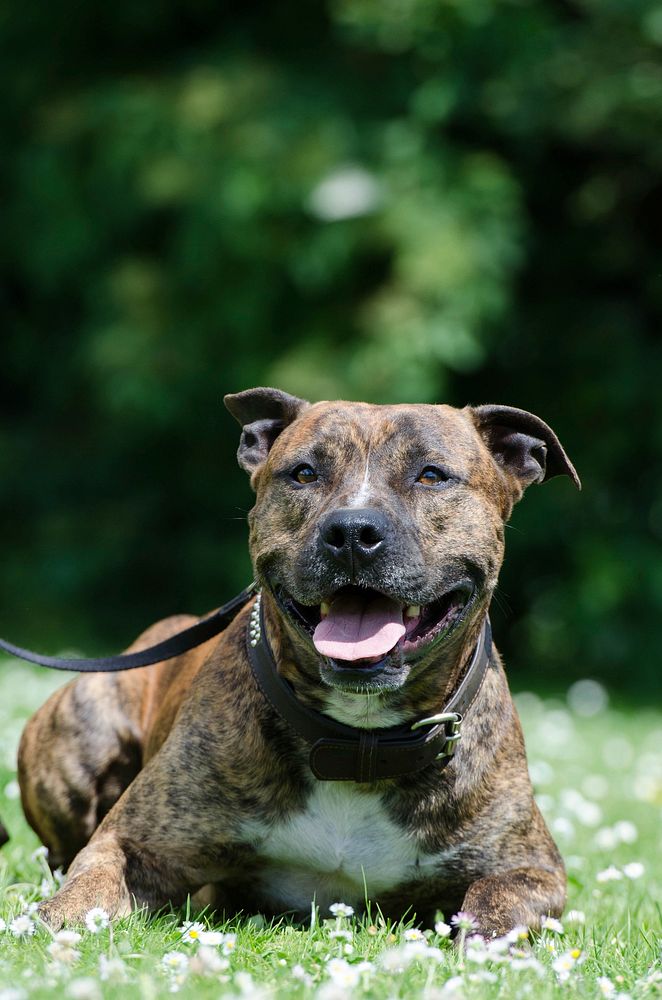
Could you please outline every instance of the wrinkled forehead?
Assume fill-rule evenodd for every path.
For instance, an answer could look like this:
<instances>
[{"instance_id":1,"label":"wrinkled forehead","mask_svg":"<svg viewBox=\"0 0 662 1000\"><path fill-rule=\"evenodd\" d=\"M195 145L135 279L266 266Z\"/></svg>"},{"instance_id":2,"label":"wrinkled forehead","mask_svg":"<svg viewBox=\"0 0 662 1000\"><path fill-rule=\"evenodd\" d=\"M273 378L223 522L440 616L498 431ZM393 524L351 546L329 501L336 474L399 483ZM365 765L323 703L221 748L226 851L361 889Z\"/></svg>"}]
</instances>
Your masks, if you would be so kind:
<instances>
[{"instance_id":1,"label":"wrinkled forehead","mask_svg":"<svg viewBox=\"0 0 662 1000\"><path fill-rule=\"evenodd\" d=\"M321 402L308 408L282 433L273 450L273 460L279 461L291 454L305 454L311 458L353 460L370 455L371 460L387 456L390 463L401 458L436 456L440 460L470 461L479 454L478 436L469 418L461 411L446 405L375 405L363 403Z\"/></svg>"}]
</instances>

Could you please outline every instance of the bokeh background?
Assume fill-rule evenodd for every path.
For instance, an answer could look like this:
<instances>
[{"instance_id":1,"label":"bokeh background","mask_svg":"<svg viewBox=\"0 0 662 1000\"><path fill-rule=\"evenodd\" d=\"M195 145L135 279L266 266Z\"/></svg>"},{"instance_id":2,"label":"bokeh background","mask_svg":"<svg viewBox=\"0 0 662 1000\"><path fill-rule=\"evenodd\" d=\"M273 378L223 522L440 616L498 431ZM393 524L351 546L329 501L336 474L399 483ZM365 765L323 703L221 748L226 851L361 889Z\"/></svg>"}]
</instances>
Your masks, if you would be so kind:
<instances>
[{"instance_id":1,"label":"bokeh background","mask_svg":"<svg viewBox=\"0 0 662 1000\"><path fill-rule=\"evenodd\" d=\"M649 0L336 0L221 6L213 0L60 3L8 5L0 18L1 221L0 482L0 635L45 650L117 651L151 620L175 611L205 611L227 599L250 579L244 519L252 498L234 458L238 430L220 402L224 392L269 383L311 399L341 397L383 401L501 402L533 410L554 427L583 478L583 494L561 479L531 490L515 513L493 624L515 685L557 690L580 677L596 677L618 697L652 701L661 694L662 528L662 242L662 8Z\"/></svg>"}]
</instances>

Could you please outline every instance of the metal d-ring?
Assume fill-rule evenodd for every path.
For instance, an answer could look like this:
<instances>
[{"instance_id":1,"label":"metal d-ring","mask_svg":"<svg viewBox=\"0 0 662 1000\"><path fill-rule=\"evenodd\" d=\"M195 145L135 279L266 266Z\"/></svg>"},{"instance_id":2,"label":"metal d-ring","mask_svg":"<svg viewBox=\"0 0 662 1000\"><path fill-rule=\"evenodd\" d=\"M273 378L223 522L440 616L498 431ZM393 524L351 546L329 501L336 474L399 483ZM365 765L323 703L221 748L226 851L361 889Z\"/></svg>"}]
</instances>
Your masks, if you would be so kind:
<instances>
[{"instance_id":1,"label":"metal d-ring","mask_svg":"<svg viewBox=\"0 0 662 1000\"><path fill-rule=\"evenodd\" d=\"M444 723L451 723L453 727L452 733L457 732L461 724L462 717L459 713L453 712L444 712L427 717L417 721L410 726L411 730L415 730L424 726L433 725Z\"/></svg>"},{"instance_id":2,"label":"metal d-ring","mask_svg":"<svg viewBox=\"0 0 662 1000\"><path fill-rule=\"evenodd\" d=\"M438 760L452 756L456 750L456 745L461 738L461 731L462 717L459 713L451 712L439 713L417 721L411 727L412 730L428 725L445 724L445 735L446 737L443 750L434 758Z\"/></svg>"}]
</instances>

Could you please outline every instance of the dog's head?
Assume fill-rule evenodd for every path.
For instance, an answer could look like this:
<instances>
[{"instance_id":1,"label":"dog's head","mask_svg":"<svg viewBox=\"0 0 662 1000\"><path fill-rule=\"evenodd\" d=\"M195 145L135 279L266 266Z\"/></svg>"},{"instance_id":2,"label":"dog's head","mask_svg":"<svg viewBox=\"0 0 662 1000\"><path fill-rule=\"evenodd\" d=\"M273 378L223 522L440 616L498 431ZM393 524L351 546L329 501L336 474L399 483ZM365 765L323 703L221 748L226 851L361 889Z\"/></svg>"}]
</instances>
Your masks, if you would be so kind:
<instances>
[{"instance_id":1,"label":"dog's head","mask_svg":"<svg viewBox=\"0 0 662 1000\"><path fill-rule=\"evenodd\" d=\"M257 579L274 597L288 625L315 660L324 684L346 691L378 692L400 688L414 670L431 662L452 638L480 620L489 604L503 556L504 524L527 485L565 474L579 487L578 476L553 431L538 416L506 406L467 407L461 410L445 405L376 405L337 401L312 404L272 388L256 388L225 397L226 406L243 427L237 460L250 476L257 500L249 517L251 554Z\"/></svg>"}]
</instances>

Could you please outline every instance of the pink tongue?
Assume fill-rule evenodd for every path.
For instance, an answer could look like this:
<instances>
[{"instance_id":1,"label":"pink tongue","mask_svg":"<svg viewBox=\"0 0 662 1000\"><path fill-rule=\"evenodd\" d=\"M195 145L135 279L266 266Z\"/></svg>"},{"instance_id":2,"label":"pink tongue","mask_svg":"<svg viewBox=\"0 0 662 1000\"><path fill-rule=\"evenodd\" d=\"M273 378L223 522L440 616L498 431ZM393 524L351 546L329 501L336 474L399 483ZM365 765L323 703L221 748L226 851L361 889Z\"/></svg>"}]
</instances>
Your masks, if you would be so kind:
<instances>
[{"instance_id":1,"label":"pink tongue","mask_svg":"<svg viewBox=\"0 0 662 1000\"><path fill-rule=\"evenodd\" d=\"M375 657L380 658L394 647L406 631L403 621L402 606L386 597L377 597L365 600L351 596L341 596L333 601L328 614L316 627L313 638L316 649L323 655L335 659L352 661Z\"/></svg>"}]
</instances>

